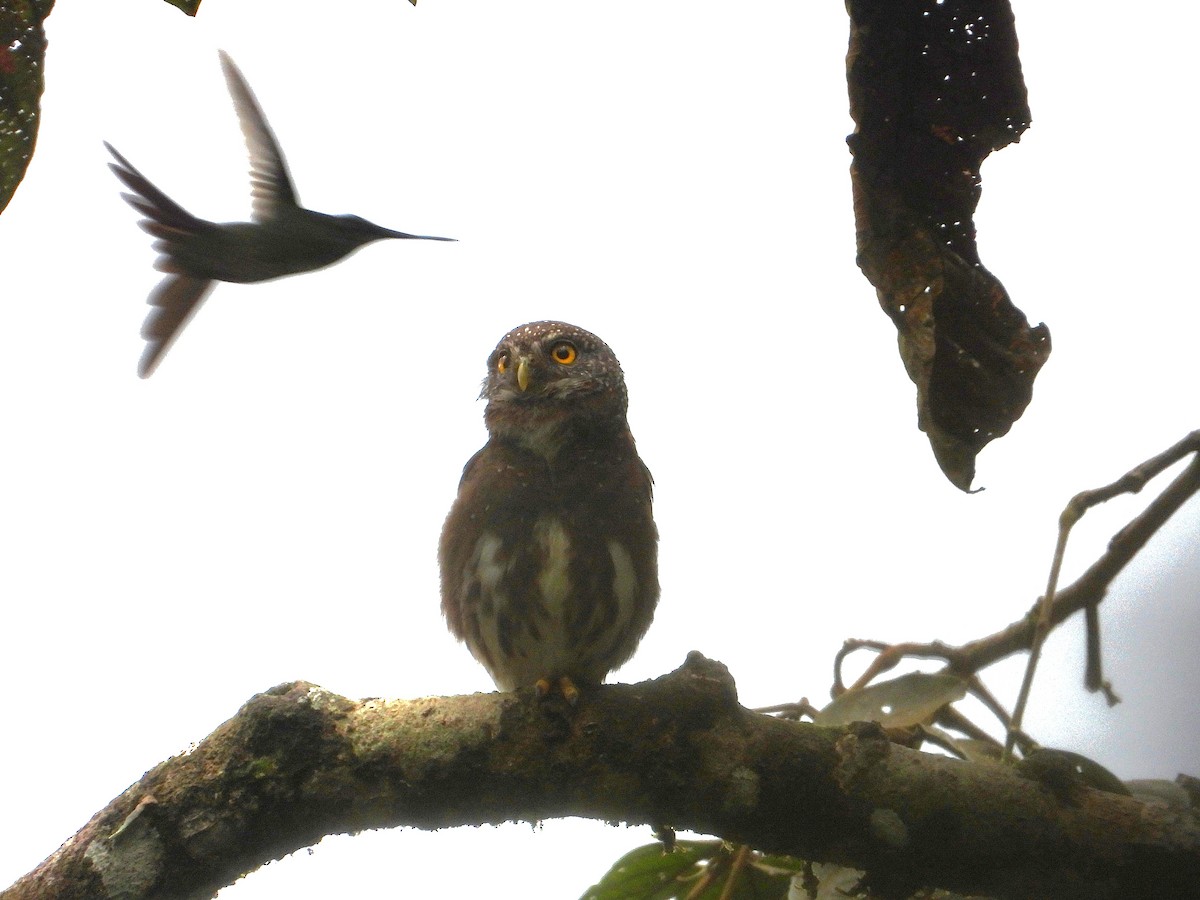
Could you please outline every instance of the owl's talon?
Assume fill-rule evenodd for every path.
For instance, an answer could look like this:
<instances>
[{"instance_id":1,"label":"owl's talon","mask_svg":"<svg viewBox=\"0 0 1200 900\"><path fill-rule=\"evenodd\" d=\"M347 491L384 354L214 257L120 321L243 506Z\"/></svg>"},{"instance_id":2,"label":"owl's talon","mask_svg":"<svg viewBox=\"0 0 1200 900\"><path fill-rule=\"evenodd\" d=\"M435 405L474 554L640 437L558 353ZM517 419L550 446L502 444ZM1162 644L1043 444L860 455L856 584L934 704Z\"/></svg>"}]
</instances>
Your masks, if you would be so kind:
<instances>
[{"instance_id":1,"label":"owl's talon","mask_svg":"<svg viewBox=\"0 0 1200 900\"><path fill-rule=\"evenodd\" d=\"M581 692L569 676L562 676L555 680L543 677L537 680L534 685L536 697L540 700L549 696L557 686L558 691L567 703L572 706L576 705Z\"/></svg>"},{"instance_id":2,"label":"owl's talon","mask_svg":"<svg viewBox=\"0 0 1200 900\"><path fill-rule=\"evenodd\" d=\"M569 705L573 706L577 703L580 693L578 688L569 676L562 676L558 681L558 685L562 695Z\"/></svg>"}]
</instances>

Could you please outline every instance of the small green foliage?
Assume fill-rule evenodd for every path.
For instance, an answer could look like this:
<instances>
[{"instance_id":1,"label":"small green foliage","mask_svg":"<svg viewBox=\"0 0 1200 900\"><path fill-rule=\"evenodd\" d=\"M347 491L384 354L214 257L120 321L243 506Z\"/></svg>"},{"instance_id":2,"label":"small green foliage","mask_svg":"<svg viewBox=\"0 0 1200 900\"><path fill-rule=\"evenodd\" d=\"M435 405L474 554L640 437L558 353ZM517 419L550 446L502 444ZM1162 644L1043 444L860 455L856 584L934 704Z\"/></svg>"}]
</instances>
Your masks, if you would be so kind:
<instances>
[{"instance_id":1,"label":"small green foliage","mask_svg":"<svg viewBox=\"0 0 1200 900\"><path fill-rule=\"evenodd\" d=\"M583 893L582 900L717 900L786 900L793 874L800 871L802 862L785 857L765 856L744 848L732 847L719 841L678 841L673 852L665 852L660 843L643 846L623 856L599 882Z\"/></svg>"},{"instance_id":2,"label":"small green foliage","mask_svg":"<svg viewBox=\"0 0 1200 900\"><path fill-rule=\"evenodd\" d=\"M245 768L245 773L247 777L254 779L258 779L271 776L277 773L279 769L278 759L270 756L258 757L250 761Z\"/></svg>"}]
</instances>

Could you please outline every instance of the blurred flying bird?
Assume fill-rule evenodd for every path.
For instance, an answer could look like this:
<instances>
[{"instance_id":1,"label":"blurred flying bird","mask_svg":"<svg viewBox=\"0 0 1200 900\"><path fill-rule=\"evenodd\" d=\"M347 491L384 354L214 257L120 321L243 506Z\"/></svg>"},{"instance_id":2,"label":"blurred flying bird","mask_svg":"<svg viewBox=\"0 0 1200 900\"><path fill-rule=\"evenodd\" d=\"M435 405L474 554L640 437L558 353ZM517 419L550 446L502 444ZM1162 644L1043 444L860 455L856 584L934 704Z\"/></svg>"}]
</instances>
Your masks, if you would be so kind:
<instances>
[{"instance_id":1,"label":"blurred flying bird","mask_svg":"<svg viewBox=\"0 0 1200 900\"><path fill-rule=\"evenodd\" d=\"M368 243L381 239L454 240L450 238L410 234L388 229L354 215L328 215L300 207L281 149L248 84L228 55L221 51L219 57L249 151L252 192L251 222L216 223L197 218L170 199L106 141L105 145L117 162L108 165L132 193L121 196L144 217L138 225L157 239L153 246L160 254L154 267L168 274L149 295L150 310L140 332L147 343L137 369L141 378L150 376L217 281L246 283L270 280L322 268L334 263Z\"/></svg>"}]
</instances>

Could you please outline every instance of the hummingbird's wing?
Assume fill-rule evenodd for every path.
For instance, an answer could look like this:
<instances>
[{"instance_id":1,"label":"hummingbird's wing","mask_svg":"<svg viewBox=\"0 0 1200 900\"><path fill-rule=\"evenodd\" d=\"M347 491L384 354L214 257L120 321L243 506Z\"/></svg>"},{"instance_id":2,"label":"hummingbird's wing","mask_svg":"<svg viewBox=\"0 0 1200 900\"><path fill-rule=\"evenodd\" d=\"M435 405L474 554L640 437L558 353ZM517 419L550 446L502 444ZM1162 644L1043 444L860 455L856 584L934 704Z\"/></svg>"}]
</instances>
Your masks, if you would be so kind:
<instances>
[{"instance_id":1,"label":"hummingbird's wing","mask_svg":"<svg viewBox=\"0 0 1200 900\"><path fill-rule=\"evenodd\" d=\"M151 293L147 301L151 309L142 326L141 335L147 342L138 366L139 377L146 378L153 373L182 330L195 314L216 282L181 274L172 274L163 279Z\"/></svg>"},{"instance_id":2,"label":"hummingbird's wing","mask_svg":"<svg viewBox=\"0 0 1200 900\"><path fill-rule=\"evenodd\" d=\"M219 51L220 60L246 142L250 158L250 173L252 189L252 220L261 221L274 217L279 206L284 205L298 206L298 200L280 147L254 95L239 69L224 51Z\"/></svg>"}]
</instances>

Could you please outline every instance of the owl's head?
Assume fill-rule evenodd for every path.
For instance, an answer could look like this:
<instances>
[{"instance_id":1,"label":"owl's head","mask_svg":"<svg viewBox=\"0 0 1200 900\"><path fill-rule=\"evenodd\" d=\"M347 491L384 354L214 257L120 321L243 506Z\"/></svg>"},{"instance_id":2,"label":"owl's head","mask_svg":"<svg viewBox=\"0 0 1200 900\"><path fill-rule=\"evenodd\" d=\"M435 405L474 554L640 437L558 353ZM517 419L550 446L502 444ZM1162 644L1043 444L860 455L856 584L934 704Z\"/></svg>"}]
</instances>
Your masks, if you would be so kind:
<instances>
[{"instance_id":1,"label":"owl's head","mask_svg":"<svg viewBox=\"0 0 1200 900\"><path fill-rule=\"evenodd\" d=\"M519 326L504 336L488 358L488 371L480 397L488 401L485 418L490 434L510 438L550 458L573 432L626 427L627 397L623 373L616 356L604 341L588 331L562 322L542 321Z\"/></svg>"}]
</instances>

